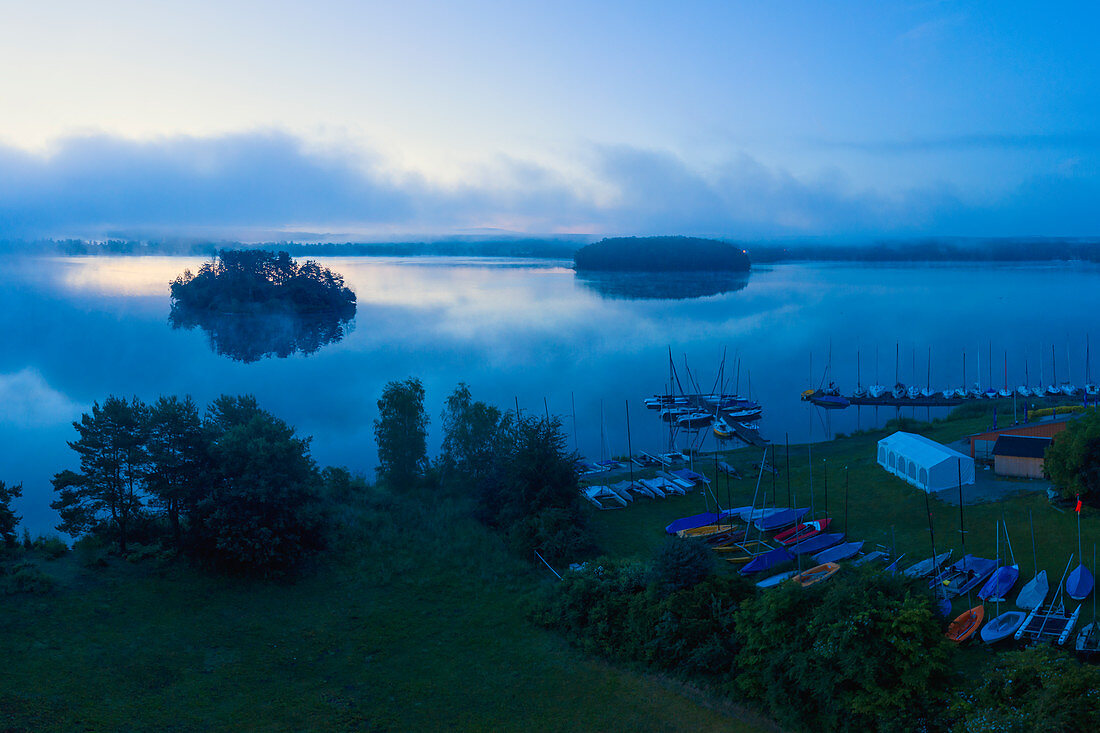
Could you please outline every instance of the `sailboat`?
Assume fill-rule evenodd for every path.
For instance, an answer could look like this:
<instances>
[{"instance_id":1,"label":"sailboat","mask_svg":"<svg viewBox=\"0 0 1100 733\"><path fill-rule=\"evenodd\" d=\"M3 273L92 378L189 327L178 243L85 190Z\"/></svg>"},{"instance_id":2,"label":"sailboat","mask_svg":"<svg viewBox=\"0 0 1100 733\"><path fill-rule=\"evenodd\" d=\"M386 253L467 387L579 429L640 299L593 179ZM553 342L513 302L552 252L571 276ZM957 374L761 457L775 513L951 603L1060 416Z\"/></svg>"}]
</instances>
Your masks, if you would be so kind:
<instances>
[{"instance_id":1,"label":"sailboat","mask_svg":"<svg viewBox=\"0 0 1100 733\"><path fill-rule=\"evenodd\" d=\"M1086 365L1085 369L1086 377L1086 383L1084 389L1086 398L1096 398L1100 397L1100 387L1091 381L1091 370L1089 344L1088 336L1086 334Z\"/></svg>"},{"instance_id":2,"label":"sailboat","mask_svg":"<svg viewBox=\"0 0 1100 733\"><path fill-rule=\"evenodd\" d=\"M886 392L886 387L882 385L879 379L879 356L878 347L876 346L875 354L876 358L876 381L874 385L869 386L867 392L869 397L874 398L881 398Z\"/></svg>"},{"instance_id":3,"label":"sailboat","mask_svg":"<svg viewBox=\"0 0 1100 733\"><path fill-rule=\"evenodd\" d=\"M1008 387L1007 370L1007 350L1005 351L1004 368L1004 386L998 393L1000 397L1011 397L1013 393Z\"/></svg>"},{"instance_id":4,"label":"sailboat","mask_svg":"<svg viewBox=\"0 0 1100 733\"><path fill-rule=\"evenodd\" d=\"M1024 622L1015 633L1013 638L1018 641L1025 638L1032 642L1055 641L1059 644L1064 644L1072 632L1080 613L1080 605L1072 612L1066 612L1063 600L1063 584L1074 556L1071 554L1062 578L1058 585L1058 590L1048 606L1038 606L1030 612Z\"/></svg>"},{"instance_id":5,"label":"sailboat","mask_svg":"<svg viewBox=\"0 0 1100 733\"><path fill-rule=\"evenodd\" d=\"M984 606L979 605L964 612L955 618L949 625L946 637L953 642L960 643L970 638L978 629L984 619Z\"/></svg>"},{"instance_id":6,"label":"sailboat","mask_svg":"<svg viewBox=\"0 0 1100 733\"><path fill-rule=\"evenodd\" d=\"M1033 549L1033 561L1035 569L1035 576L1023 586L1017 598L1016 605L1023 610L1031 610L1038 607L1044 602L1049 590L1046 570L1038 570L1033 522L1030 510L1029 512L1029 522L1031 530Z\"/></svg>"},{"instance_id":7,"label":"sailboat","mask_svg":"<svg viewBox=\"0 0 1100 733\"><path fill-rule=\"evenodd\" d=\"M1076 639L1075 648L1078 654L1086 658L1090 658L1100 651L1100 624L1097 619L1097 604L1096 593L1093 596L1093 618L1091 622L1080 630ZM1093 566L1096 567L1096 546L1094 543L1093 562Z\"/></svg>"},{"instance_id":8,"label":"sailboat","mask_svg":"<svg viewBox=\"0 0 1100 733\"><path fill-rule=\"evenodd\" d=\"M853 397L862 398L868 396L868 389L862 386L861 382L860 361L860 353L857 348L857 385L853 393Z\"/></svg>"},{"instance_id":9,"label":"sailboat","mask_svg":"<svg viewBox=\"0 0 1100 733\"><path fill-rule=\"evenodd\" d=\"M1066 580L1065 587L1067 594L1075 600L1083 600L1092 592L1094 584L1093 575L1082 562L1070 573ZM1079 495L1076 510L1077 517L1079 549L1078 557L1081 553L1081 536L1080 521L1081 503Z\"/></svg>"},{"instance_id":10,"label":"sailboat","mask_svg":"<svg viewBox=\"0 0 1100 733\"><path fill-rule=\"evenodd\" d=\"M791 577L791 582L796 582L804 587L808 587L831 577L839 570L840 566L836 562L831 562L816 566Z\"/></svg>"},{"instance_id":11,"label":"sailboat","mask_svg":"<svg viewBox=\"0 0 1100 733\"><path fill-rule=\"evenodd\" d=\"M1004 601L1006 596L1019 577L1019 566L1015 561L1007 531L1007 526L1004 526L1006 541L1012 561L1011 565L1002 566L997 568L988 580L977 593L979 599L999 602ZM1000 560L999 551L1000 529L1003 522L999 522L997 526L998 531L997 544L997 559L998 565Z\"/></svg>"},{"instance_id":12,"label":"sailboat","mask_svg":"<svg viewBox=\"0 0 1100 733\"><path fill-rule=\"evenodd\" d=\"M935 390L932 389L930 385L931 361L931 346L928 350L928 355L926 379L926 386L921 391L921 395L926 398L932 398L935 394Z\"/></svg>"},{"instance_id":13,"label":"sailboat","mask_svg":"<svg viewBox=\"0 0 1100 733\"><path fill-rule=\"evenodd\" d=\"M953 549L945 551L909 566L902 572L906 577L915 578L919 578L929 576L948 560L953 553Z\"/></svg>"},{"instance_id":14,"label":"sailboat","mask_svg":"<svg viewBox=\"0 0 1100 733\"><path fill-rule=\"evenodd\" d=\"M1016 387L1016 393L1020 396L1026 398L1031 396L1031 390L1029 384L1028 364L1025 355L1025 379L1024 383Z\"/></svg>"}]
</instances>

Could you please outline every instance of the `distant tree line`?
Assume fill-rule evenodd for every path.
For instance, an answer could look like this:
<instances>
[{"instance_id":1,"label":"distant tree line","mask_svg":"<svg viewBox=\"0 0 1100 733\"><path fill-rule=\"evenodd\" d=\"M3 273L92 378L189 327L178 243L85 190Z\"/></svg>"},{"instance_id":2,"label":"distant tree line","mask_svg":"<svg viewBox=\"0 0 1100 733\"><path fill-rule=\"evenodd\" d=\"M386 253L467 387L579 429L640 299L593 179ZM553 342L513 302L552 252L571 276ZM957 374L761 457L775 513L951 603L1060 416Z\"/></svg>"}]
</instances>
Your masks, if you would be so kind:
<instances>
[{"instance_id":1,"label":"distant tree line","mask_svg":"<svg viewBox=\"0 0 1100 733\"><path fill-rule=\"evenodd\" d=\"M289 311L299 314L330 312L349 316L354 314L356 300L355 295L345 284L342 276L312 260L299 264L285 252L273 253L260 250L221 250L215 259L202 265L196 274L186 271L170 284L174 311L229 313L269 313L273 311Z\"/></svg>"},{"instance_id":2,"label":"distant tree line","mask_svg":"<svg viewBox=\"0 0 1100 733\"><path fill-rule=\"evenodd\" d=\"M202 563L228 571L274 575L290 571L303 558L324 545L323 498L327 483L341 478L337 469L319 470L309 454L309 440L298 437L292 427L260 407L252 396L222 396L212 402L202 417L191 398L161 397L151 406L136 398L109 397L73 423L79 437L69 443L80 459L79 470L63 470L51 480L58 498L50 504L62 517L58 529L74 536L93 534L113 542L124 555L131 543L165 542Z\"/></svg>"},{"instance_id":3,"label":"distant tree line","mask_svg":"<svg viewBox=\"0 0 1100 733\"><path fill-rule=\"evenodd\" d=\"M750 270L750 259L743 249L722 241L690 237L669 236L665 237L631 237L607 238L579 249L574 256L575 269L579 272L590 271L633 271L638 272L715 271L742 272Z\"/></svg>"},{"instance_id":4,"label":"distant tree line","mask_svg":"<svg viewBox=\"0 0 1100 733\"><path fill-rule=\"evenodd\" d=\"M987 239L926 238L914 240L901 240L854 244L802 243L795 242L787 245L746 244L755 263L771 263L791 261L909 262L1016 262L1039 261L1079 261L1100 262L1100 240L1052 238L1009 238Z\"/></svg>"}]
</instances>

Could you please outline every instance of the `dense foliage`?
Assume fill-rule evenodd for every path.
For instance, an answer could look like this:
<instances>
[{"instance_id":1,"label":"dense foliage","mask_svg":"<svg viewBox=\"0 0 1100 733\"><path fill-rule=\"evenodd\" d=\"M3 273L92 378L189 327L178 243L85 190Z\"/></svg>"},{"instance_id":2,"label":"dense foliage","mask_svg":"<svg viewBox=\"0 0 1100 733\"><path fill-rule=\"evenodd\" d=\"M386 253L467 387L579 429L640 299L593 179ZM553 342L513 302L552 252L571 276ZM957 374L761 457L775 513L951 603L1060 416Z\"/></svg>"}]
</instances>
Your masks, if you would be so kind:
<instances>
[{"instance_id":1,"label":"dense foliage","mask_svg":"<svg viewBox=\"0 0 1100 733\"><path fill-rule=\"evenodd\" d=\"M540 622L569 634L585 647L612 657L645 662L663 669L710 677L742 696L762 703L779 722L793 728L823 730L916 730L938 726L944 698L948 649L926 593L915 592L898 578L879 573L845 573L824 584L806 589L791 583L763 593L739 577L703 573L703 564L687 560L695 555L690 549L675 554L665 547L651 565L603 560L571 573L548 593L535 616ZM669 569L678 582L669 582Z\"/></svg>"},{"instance_id":2,"label":"dense foliage","mask_svg":"<svg viewBox=\"0 0 1100 733\"><path fill-rule=\"evenodd\" d=\"M395 487L408 488L414 485L427 467L426 437L429 419L424 408L425 391L419 379L409 378L403 381L392 381L387 384L381 397L377 402L378 416L373 423L379 462L377 470L379 476Z\"/></svg>"},{"instance_id":3,"label":"dense foliage","mask_svg":"<svg viewBox=\"0 0 1100 733\"><path fill-rule=\"evenodd\" d=\"M576 457L566 449L566 438L557 417L539 418L529 414L502 421L493 462L480 485L479 499L481 516L489 525L504 531L513 550L530 558L536 551L547 561L552 563L570 559L591 550L591 545L581 511L578 479L575 469Z\"/></svg>"},{"instance_id":4,"label":"dense foliage","mask_svg":"<svg viewBox=\"0 0 1100 733\"><path fill-rule=\"evenodd\" d=\"M579 249L574 256L576 271L605 270L661 272L690 271L749 271L750 261L744 250L730 244L716 240L676 236L672 237L647 237L607 238Z\"/></svg>"},{"instance_id":5,"label":"dense foliage","mask_svg":"<svg viewBox=\"0 0 1100 733\"><path fill-rule=\"evenodd\" d=\"M299 265L285 252L273 253L261 250L221 250L215 259L202 265L197 274L186 271L171 283L172 306L194 311L210 311L226 313L269 313L275 310L309 313L328 311L354 314L356 297L344 284L342 276L310 259Z\"/></svg>"},{"instance_id":6,"label":"dense foliage","mask_svg":"<svg viewBox=\"0 0 1100 733\"><path fill-rule=\"evenodd\" d=\"M1047 449L1044 462L1044 470L1067 499L1078 495L1094 504L1100 499L1100 410L1092 409L1086 411L1080 419L1071 421L1067 427Z\"/></svg>"},{"instance_id":7,"label":"dense foliage","mask_svg":"<svg viewBox=\"0 0 1100 733\"><path fill-rule=\"evenodd\" d=\"M1063 731L1100 731L1100 671L1094 666L1080 664L1067 653L1047 646L1041 646L1000 654L975 686L958 700L952 713L958 721L957 731L999 731L1055 733Z\"/></svg>"},{"instance_id":8,"label":"dense foliage","mask_svg":"<svg viewBox=\"0 0 1100 733\"><path fill-rule=\"evenodd\" d=\"M16 484L9 486L0 480L0 550L15 547L17 539L16 528L21 518L15 514L10 505L11 501L22 495L22 484Z\"/></svg>"},{"instance_id":9,"label":"dense foliage","mask_svg":"<svg viewBox=\"0 0 1100 733\"><path fill-rule=\"evenodd\" d=\"M323 528L320 502L325 482L309 454L309 439L298 438L288 424L260 408L252 396L223 396L214 401L201 421L191 398L162 397L151 407L136 398L127 400L111 396L74 424L80 437L69 444L80 457L80 471L63 470L52 479L58 498L52 504L63 519L58 529L74 535L93 534L116 541L119 552L126 553L129 538L140 531L142 542L163 539L203 562L227 570L273 575L285 572L322 544Z\"/></svg>"}]
</instances>

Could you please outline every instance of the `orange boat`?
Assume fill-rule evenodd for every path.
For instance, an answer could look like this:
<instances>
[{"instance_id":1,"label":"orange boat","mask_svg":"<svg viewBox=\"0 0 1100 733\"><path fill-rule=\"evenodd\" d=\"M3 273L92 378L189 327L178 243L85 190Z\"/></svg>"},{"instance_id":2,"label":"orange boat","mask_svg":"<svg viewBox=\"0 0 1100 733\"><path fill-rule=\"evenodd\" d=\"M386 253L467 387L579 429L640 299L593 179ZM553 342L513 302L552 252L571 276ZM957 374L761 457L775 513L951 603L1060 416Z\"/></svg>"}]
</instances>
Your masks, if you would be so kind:
<instances>
[{"instance_id":1,"label":"orange boat","mask_svg":"<svg viewBox=\"0 0 1100 733\"><path fill-rule=\"evenodd\" d=\"M827 579L837 572L840 567L837 563L831 562L816 566L796 575L791 578L791 582L796 582L805 587L807 587Z\"/></svg>"},{"instance_id":2,"label":"orange boat","mask_svg":"<svg viewBox=\"0 0 1100 733\"><path fill-rule=\"evenodd\" d=\"M969 639L980 627L984 619L984 606L980 605L966 611L955 618L949 625L946 636L949 640L959 643Z\"/></svg>"}]
</instances>

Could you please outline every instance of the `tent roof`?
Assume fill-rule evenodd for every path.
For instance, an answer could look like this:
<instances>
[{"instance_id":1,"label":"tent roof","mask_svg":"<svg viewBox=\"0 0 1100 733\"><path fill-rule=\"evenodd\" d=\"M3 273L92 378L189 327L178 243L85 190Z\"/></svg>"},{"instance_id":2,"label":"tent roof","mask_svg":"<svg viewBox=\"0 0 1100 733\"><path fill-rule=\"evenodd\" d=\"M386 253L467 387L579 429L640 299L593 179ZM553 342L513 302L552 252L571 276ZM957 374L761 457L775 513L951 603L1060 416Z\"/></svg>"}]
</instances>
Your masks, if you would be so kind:
<instances>
[{"instance_id":1,"label":"tent roof","mask_svg":"<svg viewBox=\"0 0 1100 733\"><path fill-rule=\"evenodd\" d=\"M1001 435L996 440L992 453L996 456L1038 458L1043 458L1047 447L1052 443L1052 439L1047 437L1040 437L1005 435Z\"/></svg>"},{"instance_id":2,"label":"tent roof","mask_svg":"<svg viewBox=\"0 0 1100 733\"><path fill-rule=\"evenodd\" d=\"M883 445L922 465L929 466L936 465L946 460L954 460L963 459L969 464L972 460L969 456L923 436L916 434L899 431L879 441L879 445Z\"/></svg>"}]
</instances>

